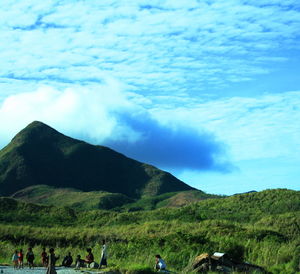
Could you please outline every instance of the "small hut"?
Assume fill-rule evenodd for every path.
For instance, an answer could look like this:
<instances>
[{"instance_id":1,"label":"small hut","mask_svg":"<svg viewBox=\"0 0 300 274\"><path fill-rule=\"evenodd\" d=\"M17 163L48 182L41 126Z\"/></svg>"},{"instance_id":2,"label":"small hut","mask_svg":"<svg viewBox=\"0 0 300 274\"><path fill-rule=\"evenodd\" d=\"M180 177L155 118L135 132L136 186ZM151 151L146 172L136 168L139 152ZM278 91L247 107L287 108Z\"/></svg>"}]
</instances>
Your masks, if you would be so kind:
<instances>
[{"instance_id":1,"label":"small hut","mask_svg":"<svg viewBox=\"0 0 300 274\"><path fill-rule=\"evenodd\" d=\"M230 257L227 253L216 252L212 255L207 254L209 253L204 253L196 257L193 262L190 268L192 272L200 273L204 273L210 271L215 271L228 273L236 271L239 272L243 272L250 273L255 271L257 273L268 273L262 267L245 262L239 262Z\"/></svg>"}]
</instances>

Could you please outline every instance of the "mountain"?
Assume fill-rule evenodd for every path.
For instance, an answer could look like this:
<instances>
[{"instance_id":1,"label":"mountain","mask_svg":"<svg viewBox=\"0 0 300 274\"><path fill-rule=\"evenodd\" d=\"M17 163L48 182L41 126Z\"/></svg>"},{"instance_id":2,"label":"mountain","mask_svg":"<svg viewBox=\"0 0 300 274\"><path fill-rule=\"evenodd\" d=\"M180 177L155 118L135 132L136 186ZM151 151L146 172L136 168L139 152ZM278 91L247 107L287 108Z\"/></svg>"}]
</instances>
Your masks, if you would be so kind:
<instances>
[{"instance_id":1,"label":"mountain","mask_svg":"<svg viewBox=\"0 0 300 274\"><path fill-rule=\"evenodd\" d=\"M29 186L38 185L46 185L54 187L73 188L84 191L103 191L123 194L129 197L136 198L147 196L153 196L168 192L173 192L189 190L193 190L193 188L179 180L169 173L163 171L155 167L129 158L107 147L101 146L95 146L82 141L65 136L42 122L35 121L17 134L7 146L0 151L0 195L5 196L10 195Z\"/></svg>"}]
</instances>

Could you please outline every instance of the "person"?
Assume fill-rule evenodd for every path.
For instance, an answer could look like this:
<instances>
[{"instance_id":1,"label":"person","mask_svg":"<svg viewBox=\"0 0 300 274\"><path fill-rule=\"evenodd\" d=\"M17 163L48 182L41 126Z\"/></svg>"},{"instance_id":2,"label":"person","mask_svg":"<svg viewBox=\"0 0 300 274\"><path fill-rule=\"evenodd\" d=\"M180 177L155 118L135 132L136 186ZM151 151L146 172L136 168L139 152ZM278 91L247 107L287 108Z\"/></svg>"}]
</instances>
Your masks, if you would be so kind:
<instances>
[{"instance_id":1,"label":"person","mask_svg":"<svg viewBox=\"0 0 300 274\"><path fill-rule=\"evenodd\" d=\"M85 262L83 259L82 260L80 255L77 255L75 263L75 269L79 269L80 267L84 267L84 262Z\"/></svg>"},{"instance_id":2,"label":"person","mask_svg":"<svg viewBox=\"0 0 300 274\"><path fill-rule=\"evenodd\" d=\"M33 268L34 266L34 254L31 247L29 247L28 250L27 254L26 252L26 257L29 268Z\"/></svg>"},{"instance_id":3,"label":"person","mask_svg":"<svg viewBox=\"0 0 300 274\"><path fill-rule=\"evenodd\" d=\"M23 268L23 260L24 258L23 251L21 248L18 254L18 266L20 269Z\"/></svg>"},{"instance_id":4,"label":"person","mask_svg":"<svg viewBox=\"0 0 300 274\"><path fill-rule=\"evenodd\" d=\"M90 264L94 262L94 256L92 252L92 249L91 248L87 248L87 250L86 250L88 253L86 257L85 263L87 264L87 267L90 267Z\"/></svg>"},{"instance_id":5,"label":"person","mask_svg":"<svg viewBox=\"0 0 300 274\"><path fill-rule=\"evenodd\" d=\"M155 268L157 271L166 270L166 265L164 261L159 254L155 256L155 260L156 264L155 263Z\"/></svg>"},{"instance_id":6,"label":"person","mask_svg":"<svg viewBox=\"0 0 300 274\"><path fill-rule=\"evenodd\" d=\"M62 266L69 267L71 266L73 262L73 258L72 257L71 252L68 252L68 255L65 256L62 263Z\"/></svg>"},{"instance_id":7,"label":"person","mask_svg":"<svg viewBox=\"0 0 300 274\"><path fill-rule=\"evenodd\" d=\"M106 267L107 267L107 248L108 250L106 243L104 239L102 242L102 251L101 258L99 266L99 269L101 269L102 265Z\"/></svg>"},{"instance_id":8,"label":"person","mask_svg":"<svg viewBox=\"0 0 300 274\"><path fill-rule=\"evenodd\" d=\"M12 257L12 261L14 266L14 269L17 269L18 267L18 252L16 249Z\"/></svg>"},{"instance_id":9,"label":"person","mask_svg":"<svg viewBox=\"0 0 300 274\"><path fill-rule=\"evenodd\" d=\"M49 266L48 265L48 256L45 248L43 248L43 250L41 254L42 261L42 265L45 267Z\"/></svg>"},{"instance_id":10,"label":"person","mask_svg":"<svg viewBox=\"0 0 300 274\"><path fill-rule=\"evenodd\" d=\"M50 255L49 253L48 262L48 266L46 274L57 274L55 267L56 262L59 258L60 257L56 257L54 252L54 248L50 248L49 251Z\"/></svg>"}]
</instances>

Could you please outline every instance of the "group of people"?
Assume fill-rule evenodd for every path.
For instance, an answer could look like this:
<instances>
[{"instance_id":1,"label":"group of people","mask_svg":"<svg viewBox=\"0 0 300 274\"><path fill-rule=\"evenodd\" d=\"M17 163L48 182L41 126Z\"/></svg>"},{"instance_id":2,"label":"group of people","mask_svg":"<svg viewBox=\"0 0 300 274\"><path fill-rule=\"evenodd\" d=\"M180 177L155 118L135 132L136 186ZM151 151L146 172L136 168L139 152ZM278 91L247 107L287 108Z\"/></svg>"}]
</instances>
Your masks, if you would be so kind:
<instances>
[{"instance_id":1,"label":"group of people","mask_svg":"<svg viewBox=\"0 0 300 274\"><path fill-rule=\"evenodd\" d=\"M18 250L20 251L16 250L15 251L12 257L12 261L15 269L19 268L23 268L24 266L23 262L24 260L24 254L22 249ZM31 268L33 267L34 255L32 251L32 248L28 248L28 250L26 254L26 258L29 268Z\"/></svg>"},{"instance_id":2,"label":"group of people","mask_svg":"<svg viewBox=\"0 0 300 274\"><path fill-rule=\"evenodd\" d=\"M100 268L103 266L107 267L107 246L105 240L103 240L102 245L102 249L100 263L98 264L95 262L93 253L91 248L87 248L87 254L85 258L86 259L82 259L80 255L77 255L75 262L75 268L85 267ZM44 247L41 256L41 262L43 266L47 268L47 274L51 274L56 273L55 268L56 263L60 256L56 256L54 252L54 248L49 248L49 255ZM23 250L15 250L15 251L12 257L12 261L15 269L20 269L24 267L24 257ZM25 257L29 268L34 268L34 262L35 256L31 247L29 247ZM70 267L73 263L73 258L71 252L68 253L63 259L61 266Z\"/></svg>"},{"instance_id":3,"label":"group of people","mask_svg":"<svg viewBox=\"0 0 300 274\"><path fill-rule=\"evenodd\" d=\"M103 266L107 267L107 246L105 242L105 240L103 240L103 242L100 263L98 264L95 262L91 247L86 250L88 254L86 255L85 259L82 259L80 255L77 255L75 262L75 268L79 269L78 268L86 266L86 267L93 268L100 268ZM65 264L70 264L68 265L69 267L72 263L72 257L68 256L66 256L63 261L63 265L66 266L68 266Z\"/></svg>"},{"instance_id":4,"label":"group of people","mask_svg":"<svg viewBox=\"0 0 300 274\"><path fill-rule=\"evenodd\" d=\"M91 248L87 248L87 254L85 258L86 259L82 259L80 255L77 255L75 262L75 268L78 269L82 267L99 268L103 266L107 266L107 246L105 240L103 240L102 245L101 259L99 264L96 263ZM49 256L44 247L41 256L41 261L43 266L47 268L47 274L55 274L56 272L55 267L56 263L60 256L57 257L54 252L54 248L49 248ZM23 250L15 250L15 251L12 257L12 261L15 269L24 267L23 261L24 259ZM158 271L166 271L166 264L159 254L155 256L155 269ZM34 268L34 261L35 257L33 251L31 247L29 247L25 257L27 261L29 268ZM73 258L70 251L63 259L61 266L67 267L71 267L73 263Z\"/></svg>"}]
</instances>

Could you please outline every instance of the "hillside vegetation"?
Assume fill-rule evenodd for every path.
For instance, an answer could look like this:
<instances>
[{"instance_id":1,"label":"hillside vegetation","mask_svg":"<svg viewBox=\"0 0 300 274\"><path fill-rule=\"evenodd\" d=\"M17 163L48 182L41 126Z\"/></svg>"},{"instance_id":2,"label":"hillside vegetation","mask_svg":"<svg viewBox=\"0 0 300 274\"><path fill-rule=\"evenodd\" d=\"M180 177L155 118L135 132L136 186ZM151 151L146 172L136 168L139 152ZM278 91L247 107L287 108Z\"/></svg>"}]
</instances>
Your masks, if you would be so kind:
<instances>
[{"instance_id":1,"label":"hillside vegetation","mask_svg":"<svg viewBox=\"0 0 300 274\"><path fill-rule=\"evenodd\" d=\"M299 262L300 230L300 192L282 189L278 189L214 199L207 199L179 208L161 208L153 210L126 212L99 210L80 211L66 207L60 207L32 204L9 198L0 198L0 239L2 248L0 252L0 260L8 262L12 251L16 246L25 248L31 244L38 253L42 246L55 246L58 254L63 255L68 251L85 256L85 247L93 247L96 258L100 258L101 240L106 238L109 243L109 262L111 267L117 269L131 265L142 264L141 268L153 266L153 256L158 253L163 256L171 270L182 272L195 256L204 252L212 253L216 251L229 253L238 260L245 260L261 266L274 273L296 273Z\"/></svg>"},{"instance_id":2,"label":"hillside vegetation","mask_svg":"<svg viewBox=\"0 0 300 274\"><path fill-rule=\"evenodd\" d=\"M131 203L135 201L134 199L128 197L123 194L117 193L111 193L102 191L98 191L84 192L79 190L67 188L55 188L50 186L44 185L35 185L37 186L32 186L19 191L13 194L11 197L25 202L35 203L49 205L54 205L62 207L65 206L72 208L84 210L97 209L109 209L118 208L125 204Z\"/></svg>"},{"instance_id":3,"label":"hillside vegetation","mask_svg":"<svg viewBox=\"0 0 300 274\"><path fill-rule=\"evenodd\" d=\"M96 146L65 136L54 129L40 122L33 122L15 136L11 142L4 148L0 152L0 195L7 196L27 187L34 185L46 185L56 187L73 188L85 191L102 191L123 194L131 198L139 198L147 196L154 196L169 192L192 190L194 189L168 173L163 171L153 166L136 161L125 156L107 147L101 146Z\"/></svg>"},{"instance_id":4,"label":"hillside vegetation","mask_svg":"<svg viewBox=\"0 0 300 274\"><path fill-rule=\"evenodd\" d=\"M146 196L134 199L119 193L112 193L101 191L84 192L76 189L66 188L57 188L45 185L37 185L28 187L17 192L9 197L22 201L47 205L66 206L80 210L103 209L121 211L128 211L149 210L164 207L178 207L209 198L216 198L221 196L207 194L201 191L196 190L176 192L170 192L154 196Z\"/></svg>"}]
</instances>

